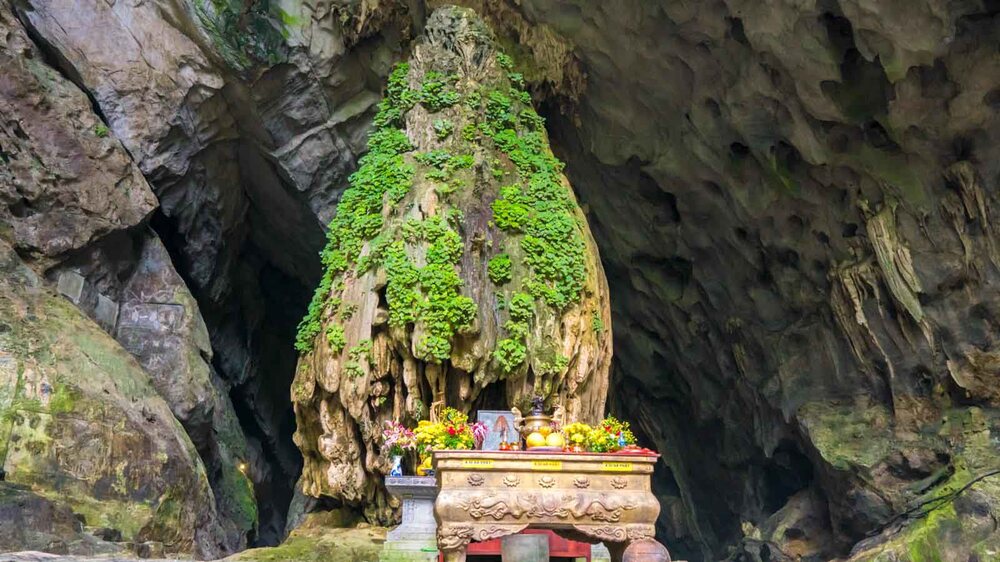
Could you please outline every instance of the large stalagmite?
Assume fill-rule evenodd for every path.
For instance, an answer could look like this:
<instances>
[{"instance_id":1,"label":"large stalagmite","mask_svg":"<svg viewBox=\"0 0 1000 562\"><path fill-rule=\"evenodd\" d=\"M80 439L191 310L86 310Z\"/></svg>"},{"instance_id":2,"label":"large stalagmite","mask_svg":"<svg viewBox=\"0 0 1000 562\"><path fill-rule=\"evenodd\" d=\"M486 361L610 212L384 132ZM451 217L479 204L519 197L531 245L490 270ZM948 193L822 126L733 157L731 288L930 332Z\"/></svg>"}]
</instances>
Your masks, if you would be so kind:
<instances>
[{"instance_id":1,"label":"large stalagmite","mask_svg":"<svg viewBox=\"0 0 1000 562\"><path fill-rule=\"evenodd\" d=\"M323 254L325 275L300 329L297 346L302 354L292 391L298 425L296 440L306 459L301 484L308 495L337 497L364 508L369 518L383 520L390 514L379 476L387 469L379 450L380 430L385 420L414 421L426 417L431 404L442 403L465 410L525 406L533 394L542 395L549 406L562 405L571 417L591 421L603 414L611 355L610 319L605 275L585 218L557 160L550 152L543 121L536 113L511 60L497 49L491 32L473 11L449 7L434 12L408 63L399 65L391 75L368 150L342 199L328 233L329 243Z\"/></svg>"}]
</instances>

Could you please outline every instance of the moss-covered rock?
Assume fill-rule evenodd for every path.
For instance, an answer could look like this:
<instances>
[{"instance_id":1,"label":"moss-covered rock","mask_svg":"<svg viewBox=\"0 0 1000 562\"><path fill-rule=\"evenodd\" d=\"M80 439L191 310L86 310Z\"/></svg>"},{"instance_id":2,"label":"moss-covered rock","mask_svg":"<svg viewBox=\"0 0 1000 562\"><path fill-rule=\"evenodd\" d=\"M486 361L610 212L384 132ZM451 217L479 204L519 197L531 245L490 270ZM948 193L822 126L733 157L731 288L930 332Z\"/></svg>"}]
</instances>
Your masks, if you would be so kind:
<instances>
[{"instance_id":1,"label":"moss-covered rock","mask_svg":"<svg viewBox=\"0 0 1000 562\"><path fill-rule=\"evenodd\" d=\"M226 559L231 562L377 562L387 530L379 527L343 527L350 522L339 510L334 512L309 514L300 526L291 532L287 539L278 547L251 549Z\"/></svg>"},{"instance_id":2,"label":"moss-covered rock","mask_svg":"<svg viewBox=\"0 0 1000 562\"><path fill-rule=\"evenodd\" d=\"M0 241L0 449L7 481L28 486L37 494L69 506L88 526L113 528L120 532L125 542L161 542L166 552L212 557L219 552L219 530L213 497L199 456L184 431L135 359L70 303L46 290L9 248Z\"/></svg>"},{"instance_id":3,"label":"moss-covered rock","mask_svg":"<svg viewBox=\"0 0 1000 562\"><path fill-rule=\"evenodd\" d=\"M429 405L444 403L468 411L488 395L490 407L527 407L532 396L541 395L550 407L560 403L571 417L595 422L603 413L612 351L608 295L603 269L585 217L549 145L543 119L537 113L511 58L498 51L492 33L473 11L448 6L433 12L410 60L392 71L365 154L328 230L329 243L323 253L324 276L299 330L296 346L303 353L293 387L298 426L296 438L306 460L301 484L306 494L334 496L363 507L370 517L387 522L391 505L381 488L380 427L386 419L414 421L427 416Z\"/></svg>"}]
</instances>

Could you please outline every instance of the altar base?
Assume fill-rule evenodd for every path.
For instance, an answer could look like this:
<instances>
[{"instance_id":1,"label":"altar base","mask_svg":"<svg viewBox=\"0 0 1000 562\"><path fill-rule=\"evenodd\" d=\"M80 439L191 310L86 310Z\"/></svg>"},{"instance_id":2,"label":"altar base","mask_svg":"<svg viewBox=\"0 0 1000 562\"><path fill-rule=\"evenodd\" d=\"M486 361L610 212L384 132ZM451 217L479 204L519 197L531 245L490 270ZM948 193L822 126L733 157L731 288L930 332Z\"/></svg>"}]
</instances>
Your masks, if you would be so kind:
<instances>
[{"instance_id":1,"label":"altar base","mask_svg":"<svg viewBox=\"0 0 1000 562\"><path fill-rule=\"evenodd\" d=\"M435 499L437 495L437 485L434 477L401 476L385 478L385 483L387 490L402 501L402 523L387 533L385 544L379 558L379 562L433 562L438 560L438 553L436 537L437 525L433 512Z\"/></svg>"}]
</instances>

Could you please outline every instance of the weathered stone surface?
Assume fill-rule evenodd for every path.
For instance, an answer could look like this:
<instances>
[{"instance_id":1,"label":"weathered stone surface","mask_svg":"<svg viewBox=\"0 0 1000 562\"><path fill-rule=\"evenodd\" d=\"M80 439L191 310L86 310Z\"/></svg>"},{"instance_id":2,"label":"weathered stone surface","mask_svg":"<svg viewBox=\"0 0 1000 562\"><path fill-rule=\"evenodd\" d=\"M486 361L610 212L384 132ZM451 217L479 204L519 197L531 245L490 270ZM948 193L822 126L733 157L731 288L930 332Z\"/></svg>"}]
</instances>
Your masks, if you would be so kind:
<instances>
[{"instance_id":1,"label":"weathered stone surface","mask_svg":"<svg viewBox=\"0 0 1000 562\"><path fill-rule=\"evenodd\" d=\"M17 3L22 16L59 67L90 93L112 131L128 149L158 196L162 212L153 221L199 304L210 334L216 365L252 432L250 465L264 506L259 534L271 543L281 540L286 506L302 463L291 439L294 424L287 392L296 358L287 346L319 270L315 257L323 243L322 230L363 146L380 86L408 25L396 8L375 11L373 20L362 14L344 31L351 7L337 3L275 3L269 8L242 2L123 2L31 0ZM371 35L371 25L386 35Z\"/></svg>"},{"instance_id":2,"label":"weathered stone surface","mask_svg":"<svg viewBox=\"0 0 1000 562\"><path fill-rule=\"evenodd\" d=\"M225 559L228 562L377 562L385 539L386 528L364 526L349 527L352 521L339 511L310 514L300 526L291 532L288 538L279 547L251 549Z\"/></svg>"},{"instance_id":3,"label":"weathered stone surface","mask_svg":"<svg viewBox=\"0 0 1000 562\"><path fill-rule=\"evenodd\" d=\"M386 490L401 502L401 520L399 525L388 531L385 543L379 557L379 562L433 562L438 558L437 539L437 522L434 515L434 502L437 495L437 483L435 477L399 476L385 478Z\"/></svg>"},{"instance_id":4,"label":"weathered stone surface","mask_svg":"<svg viewBox=\"0 0 1000 562\"><path fill-rule=\"evenodd\" d=\"M978 433L958 430L956 420L978 415L993 421L997 403L986 381L995 386L993 316L996 277L995 186L998 169L996 90L996 6L977 2L621 2L521 1L527 19L549 27L572 45L588 79L574 116L550 115L550 131L596 234L611 285L617 359L611 408L626 416L667 456L661 493L682 500L686 518L662 521L667 545L679 558L718 560L750 528L759 528L773 553L824 561L837 556L878 559L879 545L866 539L871 532L895 544L882 560L935 559L904 547L937 539L942 559L984 558L978 517L965 512L941 527L942 516L900 516L931 495L945 494L966 469L971 443L997 430L989 420ZM821 522L787 533L779 529L797 494L814 487L820 492L804 519Z\"/></svg>"},{"instance_id":5,"label":"weathered stone surface","mask_svg":"<svg viewBox=\"0 0 1000 562\"><path fill-rule=\"evenodd\" d=\"M203 466L190 440L153 387L149 377L126 351L70 303L45 289L5 243L0 242L0 354L8 365L0 392L3 406L0 450L4 451L3 469L9 482L31 486L34 493L69 505L89 526L115 528L127 542L156 541L167 551L211 557L223 551L215 506Z\"/></svg>"},{"instance_id":6,"label":"weathered stone surface","mask_svg":"<svg viewBox=\"0 0 1000 562\"><path fill-rule=\"evenodd\" d=\"M46 64L42 53L31 41L6 4L0 11L0 64L4 69L0 82L0 237L15 241L17 250L45 265L94 241L102 235L136 225L154 210L156 201L148 185L118 141L108 135L108 128L92 111L86 94Z\"/></svg>"},{"instance_id":7,"label":"weathered stone surface","mask_svg":"<svg viewBox=\"0 0 1000 562\"><path fill-rule=\"evenodd\" d=\"M241 431L224 383L218 377L211 366L212 351L208 333L195 299L174 269L167 251L155 235L148 233L143 240L137 267L123 290L120 317L115 336L125 349L134 356L151 377L153 385L194 442L205 464L219 510L220 520L227 528L227 553L246 548L248 535L256 530L257 510L252 483L246 475L247 443Z\"/></svg>"},{"instance_id":8,"label":"weathered stone surface","mask_svg":"<svg viewBox=\"0 0 1000 562\"><path fill-rule=\"evenodd\" d=\"M662 532L671 550L692 560L724 558L732 545L748 556L859 557L917 560L909 545L936 539L945 556L995 558L979 514L992 512L991 476L971 487L926 518L897 517L926 494L946 493L970 465L986 469L991 455L970 462L971 442L994 435L997 403L995 331L997 127L997 9L994 2L926 0L907 2L818 1L470 0L500 32L545 107L549 131L587 214L608 272L617 337L613 408L667 455L670 467L658 473L663 502ZM221 373L261 434L252 465L291 485L298 470L288 435L293 423L281 398L296 358L285 351L297 317L319 270L313 255L365 137L380 86L406 40L405 21L422 19L402 2L280 2L281 41L242 29L241 2L157 3L18 1L47 54L86 89L160 195L165 214L157 226L202 307ZM78 248L129 219L107 226L86 219L51 248ZM95 311L102 297L120 303L87 272L80 305ZM30 236L37 236L23 208L1 209ZM980 429L954 430L979 414L987 421ZM47 260L38 237L20 246Z\"/></svg>"},{"instance_id":9,"label":"weathered stone surface","mask_svg":"<svg viewBox=\"0 0 1000 562\"><path fill-rule=\"evenodd\" d=\"M84 526L67 505L36 494L26 487L0 482L0 551L7 552L22 549L78 555L92 555L102 553L113 553L122 550L121 546L106 542L84 532ZM9 561L8 555L0 554L0 560Z\"/></svg>"}]
</instances>

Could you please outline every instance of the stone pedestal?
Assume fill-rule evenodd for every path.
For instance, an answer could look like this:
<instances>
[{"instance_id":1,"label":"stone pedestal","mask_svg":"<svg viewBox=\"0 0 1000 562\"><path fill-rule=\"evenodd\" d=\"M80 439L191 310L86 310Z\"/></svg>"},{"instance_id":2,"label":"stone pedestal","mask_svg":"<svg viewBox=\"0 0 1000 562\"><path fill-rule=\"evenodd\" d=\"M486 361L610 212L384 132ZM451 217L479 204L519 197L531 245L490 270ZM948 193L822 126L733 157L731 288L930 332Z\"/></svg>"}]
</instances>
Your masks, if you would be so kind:
<instances>
[{"instance_id":1,"label":"stone pedestal","mask_svg":"<svg viewBox=\"0 0 1000 562\"><path fill-rule=\"evenodd\" d=\"M436 539L437 525L434 515L434 504L437 493L437 485L435 477L400 476L402 477L386 477L385 482L387 490L402 501L402 521L399 526L388 532L385 544L380 556L380 562L434 562L438 560L437 537Z\"/></svg>"}]
</instances>

